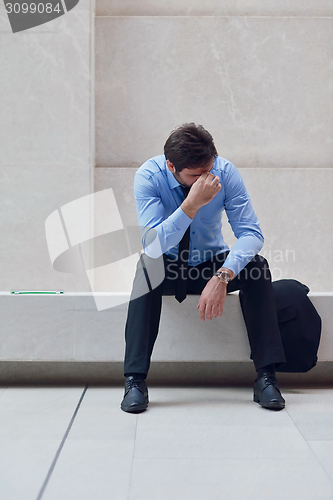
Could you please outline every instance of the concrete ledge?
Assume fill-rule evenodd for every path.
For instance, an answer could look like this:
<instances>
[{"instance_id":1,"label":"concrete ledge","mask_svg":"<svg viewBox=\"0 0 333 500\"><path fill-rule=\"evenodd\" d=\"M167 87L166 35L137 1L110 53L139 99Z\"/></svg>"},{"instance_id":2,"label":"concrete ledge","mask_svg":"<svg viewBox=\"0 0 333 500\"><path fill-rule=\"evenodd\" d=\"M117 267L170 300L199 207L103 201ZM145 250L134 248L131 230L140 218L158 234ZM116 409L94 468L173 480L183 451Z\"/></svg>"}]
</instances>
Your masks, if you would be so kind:
<instances>
[{"instance_id":1,"label":"concrete ledge","mask_svg":"<svg viewBox=\"0 0 333 500\"><path fill-rule=\"evenodd\" d=\"M2 383L20 383L28 381L76 383L86 381L105 383L119 383L123 382L122 367L124 352L124 328L127 311L127 302L98 313L92 294L67 294L56 296L15 296L8 293L1 294L0 373ZM248 380L252 383L254 368L249 359L250 351L237 293L227 296L223 317L219 320L201 322L196 308L198 296L189 296L181 305L172 297L164 297L160 329L153 356L150 377L153 383L210 384L232 383L243 384ZM320 365L307 374L280 374L278 379L295 380L322 383L333 381L331 365L326 362L333 362L333 294L311 293L310 297L323 320L322 340L318 354ZM119 300L119 296L115 295L113 300Z\"/></svg>"},{"instance_id":2,"label":"concrete ledge","mask_svg":"<svg viewBox=\"0 0 333 500\"><path fill-rule=\"evenodd\" d=\"M59 295L18 296L3 292L0 296L1 312L0 361L33 361L122 362L124 354L124 329L127 312L127 296L111 295L116 305L120 297L124 303L102 311L97 311L93 294L67 293ZM217 320L201 322L196 307L199 296L189 296L181 305L172 297L164 297L160 329L153 356L153 361L164 362L204 362L209 361L242 362L249 361L250 351L245 327L239 303L238 294L234 293L227 296L222 318ZM319 361L333 361L333 293L311 293L310 297L322 318L323 322L322 340L319 351Z\"/></svg>"}]
</instances>

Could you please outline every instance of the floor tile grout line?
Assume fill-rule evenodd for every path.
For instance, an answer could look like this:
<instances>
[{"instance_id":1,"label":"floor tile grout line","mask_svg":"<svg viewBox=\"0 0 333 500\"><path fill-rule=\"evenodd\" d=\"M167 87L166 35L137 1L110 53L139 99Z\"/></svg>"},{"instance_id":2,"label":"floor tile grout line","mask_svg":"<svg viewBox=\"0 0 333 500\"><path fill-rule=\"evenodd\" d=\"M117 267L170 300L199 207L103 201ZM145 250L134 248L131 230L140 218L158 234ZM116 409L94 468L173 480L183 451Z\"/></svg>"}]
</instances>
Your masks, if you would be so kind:
<instances>
[{"instance_id":1,"label":"floor tile grout line","mask_svg":"<svg viewBox=\"0 0 333 500\"><path fill-rule=\"evenodd\" d=\"M288 411L287 412L290 418L294 424L300 435L303 439L310 450L313 456L328 479L331 485L333 486L333 481L326 470L323 465L318 458L309 443L310 440L307 440L298 427L296 423Z\"/></svg>"},{"instance_id":2,"label":"floor tile grout line","mask_svg":"<svg viewBox=\"0 0 333 500\"><path fill-rule=\"evenodd\" d=\"M307 443L311 450L314 456L319 463L321 467L325 473L328 477L332 485L333 485L333 480L323 464L321 462L317 456L315 452L312 448L309 443L312 441L333 441L331 440L313 440L309 439L311 440L307 440Z\"/></svg>"},{"instance_id":3,"label":"floor tile grout line","mask_svg":"<svg viewBox=\"0 0 333 500\"><path fill-rule=\"evenodd\" d=\"M0 395L0 397L7 391L9 387L7 386Z\"/></svg>"},{"instance_id":4,"label":"floor tile grout line","mask_svg":"<svg viewBox=\"0 0 333 500\"><path fill-rule=\"evenodd\" d=\"M73 339L73 347L74 359L76 359L76 319L77 315L76 313L77 301L75 297L73 297L73 308L74 312L73 317L73 334L74 332ZM80 246L79 247L80 249Z\"/></svg>"},{"instance_id":5,"label":"floor tile grout line","mask_svg":"<svg viewBox=\"0 0 333 500\"><path fill-rule=\"evenodd\" d=\"M138 421L138 415L136 415L136 421L134 437L134 441L132 457L131 464L129 479L128 488L128 493L126 497L127 500L130 500L131 489L132 475L134 462L135 448L136 444L136 440Z\"/></svg>"},{"instance_id":6,"label":"floor tile grout line","mask_svg":"<svg viewBox=\"0 0 333 500\"><path fill-rule=\"evenodd\" d=\"M46 488L51 476L54 469L63 447L70 431L82 402L89 385L88 383L84 389L79 400L75 410L67 428L60 444L53 460L47 474L43 484L36 499L37 500L41 500Z\"/></svg>"}]
</instances>

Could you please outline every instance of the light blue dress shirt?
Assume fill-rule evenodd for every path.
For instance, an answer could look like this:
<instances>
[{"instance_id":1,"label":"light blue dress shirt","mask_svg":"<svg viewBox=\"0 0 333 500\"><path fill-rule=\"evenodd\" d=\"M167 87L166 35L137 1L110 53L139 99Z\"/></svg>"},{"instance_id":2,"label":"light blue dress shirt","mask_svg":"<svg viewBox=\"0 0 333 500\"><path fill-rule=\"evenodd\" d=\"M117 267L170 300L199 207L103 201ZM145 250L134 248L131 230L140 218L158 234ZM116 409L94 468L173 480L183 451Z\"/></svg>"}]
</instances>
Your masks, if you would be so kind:
<instances>
[{"instance_id":1,"label":"light blue dress shirt","mask_svg":"<svg viewBox=\"0 0 333 500\"><path fill-rule=\"evenodd\" d=\"M210 259L212 256L230 250L222 236L222 213L224 209L237 240L223 265L237 275L246 265L262 248L264 240L259 224L241 175L233 164L218 156L214 161L211 173L219 177L222 188L210 202L199 209L193 220L186 215L180 206L184 198L180 185L168 168L165 156L161 155L146 161L136 172L134 184L134 188L139 224L143 228L142 235L143 248L149 257L156 258L165 253L177 259L178 255L178 244L190 224L190 242L189 265L195 266ZM156 231L158 238L152 237L153 232L156 237Z\"/></svg>"}]
</instances>

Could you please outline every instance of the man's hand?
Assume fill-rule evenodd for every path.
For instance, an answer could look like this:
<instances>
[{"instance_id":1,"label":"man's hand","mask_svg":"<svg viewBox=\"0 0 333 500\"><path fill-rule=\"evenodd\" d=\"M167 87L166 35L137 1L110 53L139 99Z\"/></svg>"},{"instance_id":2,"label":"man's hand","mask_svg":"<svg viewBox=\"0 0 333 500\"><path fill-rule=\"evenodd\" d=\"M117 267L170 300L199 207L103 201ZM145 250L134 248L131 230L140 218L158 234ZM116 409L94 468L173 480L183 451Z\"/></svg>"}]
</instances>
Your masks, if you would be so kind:
<instances>
[{"instance_id":1,"label":"man's hand","mask_svg":"<svg viewBox=\"0 0 333 500\"><path fill-rule=\"evenodd\" d=\"M205 322L205 315L209 321L213 318L220 318L222 314L226 295L227 291L227 284L221 282L217 276L213 276L210 280L206 285L201 294L197 308L199 309L200 319Z\"/></svg>"},{"instance_id":2,"label":"man's hand","mask_svg":"<svg viewBox=\"0 0 333 500\"><path fill-rule=\"evenodd\" d=\"M192 184L191 188L187 197L181 205L182 209L189 217L193 219L198 210L203 206L209 203L216 195L221 189L221 185L219 181L219 177L214 175L210 173L204 173Z\"/></svg>"}]
</instances>

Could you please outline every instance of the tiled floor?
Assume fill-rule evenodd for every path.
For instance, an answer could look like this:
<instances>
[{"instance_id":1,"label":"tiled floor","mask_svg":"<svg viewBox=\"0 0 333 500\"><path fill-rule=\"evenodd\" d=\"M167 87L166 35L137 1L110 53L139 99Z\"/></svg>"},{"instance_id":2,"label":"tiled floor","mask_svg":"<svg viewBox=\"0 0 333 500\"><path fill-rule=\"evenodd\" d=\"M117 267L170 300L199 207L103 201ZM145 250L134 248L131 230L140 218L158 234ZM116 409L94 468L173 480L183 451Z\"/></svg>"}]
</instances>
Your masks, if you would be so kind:
<instances>
[{"instance_id":1,"label":"tiled floor","mask_svg":"<svg viewBox=\"0 0 333 500\"><path fill-rule=\"evenodd\" d=\"M139 415L126 414L119 409L123 388L88 387L86 391L84 387L65 387L0 387L0 500L68 500L195 499L320 499L333 498L333 389L299 389L283 391L287 404L286 410L274 412L263 409L252 401L251 388L150 388L150 403L148 411Z\"/></svg>"}]
</instances>

